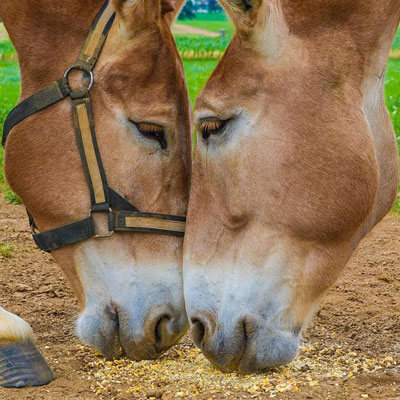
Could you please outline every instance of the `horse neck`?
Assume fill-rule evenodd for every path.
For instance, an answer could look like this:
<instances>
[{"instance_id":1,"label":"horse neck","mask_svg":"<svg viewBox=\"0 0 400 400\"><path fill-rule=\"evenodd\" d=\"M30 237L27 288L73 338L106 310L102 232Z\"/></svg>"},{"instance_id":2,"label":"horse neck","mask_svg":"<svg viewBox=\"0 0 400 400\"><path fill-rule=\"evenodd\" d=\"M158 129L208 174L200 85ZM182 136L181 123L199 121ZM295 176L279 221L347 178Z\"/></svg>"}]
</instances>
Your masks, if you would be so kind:
<instances>
[{"instance_id":1,"label":"horse neck","mask_svg":"<svg viewBox=\"0 0 400 400\"><path fill-rule=\"evenodd\" d=\"M351 27L352 30L357 31L361 35L367 35L364 39L368 40L368 31L383 32L392 28L399 23L400 8L400 0L313 0L305 3L303 0L271 0L271 5L278 4L283 10L292 33L304 36L314 35L319 32L326 30L333 32Z\"/></svg>"},{"instance_id":2,"label":"horse neck","mask_svg":"<svg viewBox=\"0 0 400 400\"><path fill-rule=\"evenodd\" d=\"M74 63L87 36L91 25L104 0L70 0L66 2L55 2L51 0L37 0L33 2L29 0L10 1L3 0L0 5L0 17L2 18L11 40L16 49L20 65L22 82L22 97L28 96L61 77L66 68Z\"/></svg>"},{"instance_id":3,"label":"horse neck","mask_svg":"<svg viewBox=\"0 0 400 400\"><path fill-rule=\"evenodd\" d=\"M319 70L336 68L346 75L350 79L360 84L360 79L373 71L378 74L382 73L386 64L392 41L400 21L400 0L314 0L306 3L302 0L280 0L270 3L273 12L274 8L280 7L280 14L283 18L276 19L286 25L287 34L283 40L290 40L294 37L300 40L294 44L296 48L302 47L303 51L299 57L303 65L307 64L315 66ZM302 60L302 55L307 55L307 60ZM332 66L332 60L336 62ZM272 25L272 29L277 29ZM290 52L294 49L290 47Z\"/></svg>"}]
</instances>

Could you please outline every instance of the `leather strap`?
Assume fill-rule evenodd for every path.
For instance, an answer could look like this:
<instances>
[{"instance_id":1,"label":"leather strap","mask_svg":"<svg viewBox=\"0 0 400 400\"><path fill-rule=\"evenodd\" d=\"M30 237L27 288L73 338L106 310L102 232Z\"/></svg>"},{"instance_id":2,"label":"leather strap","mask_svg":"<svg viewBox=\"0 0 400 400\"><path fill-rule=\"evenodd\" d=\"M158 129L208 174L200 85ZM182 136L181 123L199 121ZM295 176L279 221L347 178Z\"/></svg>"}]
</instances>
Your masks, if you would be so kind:
<instances>
[{"instance_id":1,"label":"leather strap","mask_svg":"<svg viewBox=\"0 0 400 400\"><path fill-rule=\"evenodd\" d=\"M120 211L112 211L108 213L109 219L109 227L110 233L115 232L134 232L162 234L181 237L184 237L186 217L168 216L160 214ZM96 236L95 226L94 221L92 216L85 219L47 231L40 233L33 232L33 238L38 247L44 251L48 252L92 238Z\"/></svg>"},{"instance_id":2,"label":"leather strap","mask_svg":"<svg viewBox=\"0 0 400 400\"><path fill-rule=\"evenodd\" d=\"M177 236L184 236L186 220L186 217L170 216L159 214L155 214L135 212L134 213L130 212L117 211L115 212L111 212L110 217L110 231L119 232L137 232L160 233Z\"/></svg>"},{"instance_id":3,"label":"leather strap","mask_svg":"<svg viewBox=\"0 0 400 400\"><path fill-rule=\"evenodd\" d=\"M135 207L124 197L109 187L108 190L109 190L109 194L110 204L112 208L122 211L139 212L139 210Z\"/></svg>"},{"instance_id":4,"label":"leather strap","mask_svg":"<svg viewBox=\"0 0 400 400\"><path fill-rule=\"evenodd\" d=\"M90 32L78 58L76 64L89 71L93 70L101 53L101 51L104 45L115 18L115 12L112 4L108 1L106 1L96 18L91 28Z\"/></svg>"},{"instance_id":5,"label":"leather strap","mask_svg":"<svg viewBox=\"0 0 400 400\"><path fill-rule=\"evenodd\" d=\"M40 249L47 252L86 240L96 236L94 222L92 216L80 221L75 222L71 224L65 225L58 228L40 233L37 232L37 227L31 214L27 211L28 216L33 235L34 240ZM111 206L117 208L115 209L131 212L138 212L138 210L127 200L112 189L109 189L109 194ZM109 217L109 221L111 221L111 217ZM111 227L111 222L109 224Z\"/></svg>"},{"instance_id":6,"label":"leather strap","mask_svg":"<svg viewBox=\"0 0 400 400\"><path fill-rule=\"evenodd\" d=\"M40 233L33 233L34 240L38 247L44 251L48 252L91 238L95 236L95 230L93 218L91 216L83 220L48 231Z\"/></svg>"},{"instance_id":7,"label":"leather strap","mask_svg":"<svg viewBox=\"0 0 400 400\"><path fill-rule=\"evenodd\" d=\"M97 142L94 126L94 122L89 94L81 99L72 100L72 105L75 129L77 142L91 195L92 212L108 211L110 207L108 191L108 186L102 161Z\"/></svg>"},{"instance_id":8,"label":"leather strap","mask_svg":"<svg viewBox=\"0 0 400 400\"><path fill-rule=\"evenodd\" d=\"M70 94L71 90L64 79L60 79L42 90L31 96L22 102L11 111L4 123L3 131L2 146L4 147L9 134L13 127L28 117L66 98Z\"/></svg>"}]
</instances>

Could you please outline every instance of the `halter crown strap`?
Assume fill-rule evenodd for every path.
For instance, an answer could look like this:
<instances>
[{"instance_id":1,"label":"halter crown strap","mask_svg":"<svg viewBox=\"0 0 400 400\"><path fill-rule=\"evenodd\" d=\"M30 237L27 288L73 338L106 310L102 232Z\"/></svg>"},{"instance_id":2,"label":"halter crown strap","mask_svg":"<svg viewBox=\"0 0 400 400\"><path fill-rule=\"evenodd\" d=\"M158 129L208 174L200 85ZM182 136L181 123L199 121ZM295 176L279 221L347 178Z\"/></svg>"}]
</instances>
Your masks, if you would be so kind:
<instances>
[{"instance_id":1,"label":"halter crown strap","mask_svg":"<svg viewBox=\"0 0 400 400\"><path fill-rule=\"evenodd\" d=\"M115 232L138 232L155 233L167 235L184 236L186 221L185 217L160 214L142 213L126 199L108 186L106 176L97 142L90 96L89 92L94 82L93 70L97 62L115 17L115 12L111 4L107 0L98 14L77 60L73 66L69 67L62 78L39 92L26 99L13 109L5 121L2 142L4 146L11 129L17 124L32 115L70 96L71 100L76 139L90 192L91 200L91 207L90 216L82 220L47 231L38 233L33 217L28 213L35 243L43 250L49 252L65 246L95 237L105 237L110 236ZM69 75L72 70L80 70L90 79L87 87L80 90L72 90L68 81ZM109 227L109 233L104 235L97 235L92 213L104 212L108 213Z\"/></svg>"},{"instance_id":2,"label":"halter crown strap","mask_svg":"<svg viewBox=\"0 0 400 400\"><path fill-rule=\"evenodd\" d=\"M3 129L2 146L4 147L10 132L13 127L28 117L67 97L70 93L70 89L65 84L63 79L57 81L23 101L12 110L7 117L4 123Z\"/></svg>"}]
</instances>

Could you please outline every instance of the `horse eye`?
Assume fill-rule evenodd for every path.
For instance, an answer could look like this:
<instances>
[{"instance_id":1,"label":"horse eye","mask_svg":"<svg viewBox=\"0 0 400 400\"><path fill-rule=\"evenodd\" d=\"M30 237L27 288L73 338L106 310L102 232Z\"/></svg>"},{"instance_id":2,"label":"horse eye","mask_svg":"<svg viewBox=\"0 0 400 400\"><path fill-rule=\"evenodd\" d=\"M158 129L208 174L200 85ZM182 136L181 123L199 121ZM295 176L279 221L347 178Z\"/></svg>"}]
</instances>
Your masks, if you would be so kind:
<instances>
[{"instance_id":1,"label":"horse eye","mask_svg":"<svg viewBox=\"0 0 400 400\"><path fill-rule=\"evenodd\" d=\"M201 134L204 140L208 139L211 135L217 135L222 134L229 120L220 120L216 118L211 118L213 119L207 119L202 121L199 128Z\"/></svg>"},{"instance_id":2,"label":"horse eye","mask_svg":"<svg viewBox=\"0 0 400 400\"><path fill-rule=\"evenodd\" d=\"M144 136L150 139L158 141L163 149L167 149L167 143L164 128L156 124L146 122L136 123L132 122L134 121L129 121L134 124L139 132Z\"/></svg>"}]
</instances>

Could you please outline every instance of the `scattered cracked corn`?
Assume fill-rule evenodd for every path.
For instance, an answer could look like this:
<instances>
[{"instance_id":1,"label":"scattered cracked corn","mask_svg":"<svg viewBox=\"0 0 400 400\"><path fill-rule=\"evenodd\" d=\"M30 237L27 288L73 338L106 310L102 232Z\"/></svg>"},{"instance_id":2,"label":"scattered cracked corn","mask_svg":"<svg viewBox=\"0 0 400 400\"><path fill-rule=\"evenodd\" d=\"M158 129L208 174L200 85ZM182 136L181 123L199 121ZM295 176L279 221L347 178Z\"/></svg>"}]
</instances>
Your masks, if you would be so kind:
<instances>
[{"instance_id":1,"label":"scattered cracked corn","mask_svg":"<svg viewBox=\"0 0 400 400\"><path fill-rule=\"evenodd\" d=\"M123 399L130 395L140 399L157 397L168 400L176 398L194 398L200 395L204 398L224 398L228 399L236 394L241 398L276 397L281 393L300 392L302 388L317 386L325 380L340 379L352 379L358 375L393 369L399 367L391 355L373 358L357 351L327 347L319 343L304 345L297 359L288 366L273 369L263 374L245 376L234 373L225 374L214 368L199 350L187 343L180 345L164 354L159 360L135 362L126 359L116 360L114 362L106 361L100 354L80 345L77 346L77 354L85 364L84 373L86 379L95 384L92 388L94 393L101 398L110 398ZM368 398L368 394L362 394L360 398Z\"/></svg>"}]
</instances>

